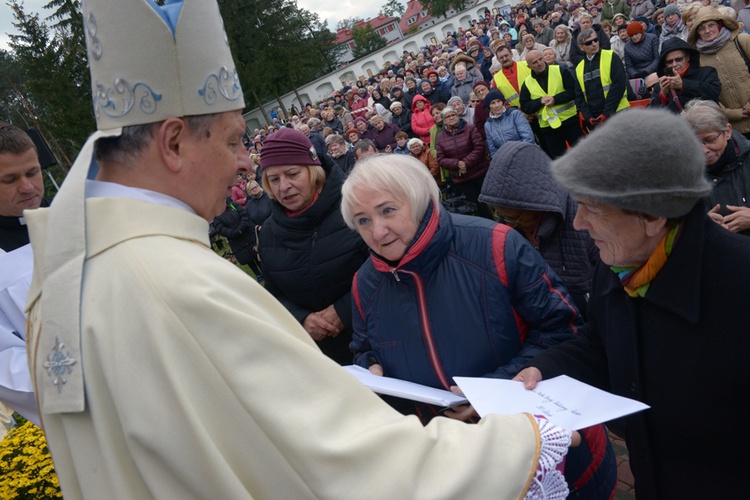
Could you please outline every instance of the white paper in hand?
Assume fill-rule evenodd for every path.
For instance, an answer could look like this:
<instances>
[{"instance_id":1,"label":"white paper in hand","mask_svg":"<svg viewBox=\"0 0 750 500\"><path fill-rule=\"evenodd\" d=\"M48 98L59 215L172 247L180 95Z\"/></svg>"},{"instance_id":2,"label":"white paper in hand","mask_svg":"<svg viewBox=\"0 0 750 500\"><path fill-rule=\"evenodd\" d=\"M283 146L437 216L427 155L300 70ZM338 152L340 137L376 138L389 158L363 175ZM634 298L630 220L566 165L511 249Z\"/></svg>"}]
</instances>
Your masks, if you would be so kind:
<instances>
[{"instance_id":1,"label":"white paper in hand","mask_svg":"<svg viewBox=\"0 0 750 500\"><path fill-rule=\"evenodd\" d=\"M450 407L461 404L467 403L467 399L463 396L451 392L422 385L411 382L393 378L377 376L373 374L368 370L359 366L351 365L342 367L353 375L362 383L376 393L380 394L394 396L444 407Z\"/></svg>"},{"instance_id":2,"label":"white paper in hand","mask_svg":"<svg viewBox=\"0 0 750 500\"><path fill-rule=\"evenodd\" d=\"M544 416L552 422L569 430L577 430L650 408L638 401L611 394L563 375L537 383L537 388L532 391L524 389L522 382L487 378L453 377L456 382L480 416L491 414L509 415L526 412L531 414Z\"/></svg>"}]
</instances>

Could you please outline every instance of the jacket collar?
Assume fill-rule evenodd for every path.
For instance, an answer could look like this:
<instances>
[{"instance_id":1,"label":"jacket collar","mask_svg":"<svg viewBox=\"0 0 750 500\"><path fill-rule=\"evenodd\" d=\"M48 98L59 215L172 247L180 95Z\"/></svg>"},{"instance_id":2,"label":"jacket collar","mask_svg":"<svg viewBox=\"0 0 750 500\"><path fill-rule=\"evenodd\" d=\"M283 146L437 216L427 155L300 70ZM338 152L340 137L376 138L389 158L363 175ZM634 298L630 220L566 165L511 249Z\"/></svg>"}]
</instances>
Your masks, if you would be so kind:
<instances>
[{"instance_id":1,"label":"jacket collar","mask_svg":"<svg viewBox=\"0 0 750 500\"><path fill-rule=\"evenodd\" d=\"M376 269L382 272L393 272L394 270L405 269L421 273L434 269L448 251L453 237L453 227L450 214L441 206L431 205L426 212L418 228L413 241L406 250L404 256L397 265L393 265L371 250L371 258Z\"/></svg>"}]
</instances>

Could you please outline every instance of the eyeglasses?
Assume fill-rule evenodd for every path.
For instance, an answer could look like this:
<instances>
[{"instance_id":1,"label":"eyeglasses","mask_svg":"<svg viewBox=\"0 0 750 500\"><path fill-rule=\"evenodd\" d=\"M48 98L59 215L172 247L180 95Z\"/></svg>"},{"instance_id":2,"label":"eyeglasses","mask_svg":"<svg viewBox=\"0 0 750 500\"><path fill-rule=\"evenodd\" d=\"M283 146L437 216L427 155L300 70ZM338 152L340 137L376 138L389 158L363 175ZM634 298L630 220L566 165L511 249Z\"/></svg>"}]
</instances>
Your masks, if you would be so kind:
<instances>
[{"instance_id":1,"label":"eyeglasses","mask_svg":"<svg viewBox=\"0 0 750 500\"><path fill-rule=\"evenodd\" d=\"M699 139L701 143L701 144L705 146L714 144L718 139L721 136L726 132L722 131L713 136L713 138L709 138Z\"/></svg>"},{"instance_id":2,"label":"eyeglasses","mask_svg":"<svg viewBox=\"0 0 750 500\"><path fill-rule=\"evenodd\" d=\"M495 221L499 223L504 224L512 228L516 228L525 213L523 210L516 218L509 218L499 213L497 209L492 210L494 217Z\"/></svg>"},{"instance_id":3,"label":"eyeglasses","mask_svg":"<svg viewBox=\"0 0 750 500\"><path fill-rule=\"evenodd\" d=\"M713 21L709 21L700 25L696 31L700 34L706 33L705 32L710 30L712 31L718 29L719 25L718 23Z\"/></svg>"},{"instance_id":4,"label":"eyeglasses","mask_svg":"<svg viewBox=\"0 0 750 500\"><path fill-rule=\"evenodd\" d=\"M470 99L470 102L475 103L477 103L481 101L477 99L476 99Z\"/></svg>"},{"instance_id":5,"label":"eyeglasses","mask_svg":"<svg viewBox=\"0 0 750 500\"><path fill-rule=\"evenodd\" d=\"M454 113L450 114L447 114L443 115L443 118L446 119L451 118L459 116L458 115Z\"/></svg>"},{"instance_id":6,"label":"eyeglasses","mask_svg":"<svg viewBox=\"0 0 750 500\"><path fill-rule=\"evenodd\" d=\"M672 59L667 59L663 62L665 62L665 66L670 66L676 63L682 63L685 59L684 55L679 57L676 57Z\"/></svg>"},{"instance_id":7,"label":"eyeglasses","mask_svg":"<svg viewBox=\"0 0 750 500\"><path fill-rule=\"evenodd\" d=\"M595 43L598 43L599 39L598 38L594 38L584 42L583 43L584 46L589 46Z\"/></svg>"}]
</instances>

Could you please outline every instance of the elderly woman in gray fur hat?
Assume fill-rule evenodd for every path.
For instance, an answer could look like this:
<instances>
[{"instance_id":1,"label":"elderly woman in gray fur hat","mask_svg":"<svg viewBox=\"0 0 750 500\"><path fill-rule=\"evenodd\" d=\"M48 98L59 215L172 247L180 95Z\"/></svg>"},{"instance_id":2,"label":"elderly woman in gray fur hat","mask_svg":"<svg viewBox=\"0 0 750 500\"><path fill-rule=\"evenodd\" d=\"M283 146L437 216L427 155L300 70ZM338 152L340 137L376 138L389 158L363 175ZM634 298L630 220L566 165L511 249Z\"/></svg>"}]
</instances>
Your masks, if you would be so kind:
<instances>
[{"instance_id":1,"label":"elderly woman in gray fur hat","mask_svg":"<svg viewBox=\"0 0 750 500\"><path fill-rule=\"evenodd\" d=\"M601 261L594 270L587 325L573 339L541 353L516 378L532 389L538 381L565 374L614 393L647 403L651 409L611 423L610 428L626 438L637 498L731 498L744 489L749 435L737 431L736 416L741 406L736 395L750 392L750 372L747 367L750 284L750 241L710 221L702 200L712 188L704 176L705 158L699 141L685 120L664 110L642 109L621 113L550 165L554 176L579 202L573 227L588 232L600 251ZM613 143L630 152L601 163L602 155L610 151Z\"/></svg>"}]
</instances>

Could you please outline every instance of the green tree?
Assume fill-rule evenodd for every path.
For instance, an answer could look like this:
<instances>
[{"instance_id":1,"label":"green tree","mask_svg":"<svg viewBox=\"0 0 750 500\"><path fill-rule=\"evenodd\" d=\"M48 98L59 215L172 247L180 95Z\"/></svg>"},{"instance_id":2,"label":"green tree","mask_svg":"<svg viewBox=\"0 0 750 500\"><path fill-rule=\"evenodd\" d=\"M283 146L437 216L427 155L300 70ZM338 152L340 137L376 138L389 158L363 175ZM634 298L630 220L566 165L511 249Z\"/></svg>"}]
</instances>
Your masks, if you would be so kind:
<instances>
[{"instance_id":1,"label":"green tree","mask_svg":"<svg viewBox=\"0 0 750 500\"><path fill-rule=\"evenodd\" d=\"M448 11L452 9L458 12L463 11L468 5L468 0L420 0L421 5L427 10L430 15L436 17L445 16Z\"/></svg>"},{"instance_id":2,"label":"green tree","mask_svg":"<svg viewBox=\"0 0 750 500\"><path fill-rule=\"evenodd\" d=\"M385 39L380 35L368 24L355 27L352 31L352 36L355 43L353 54L355 59L357 59L367 55L381 48L385 47L387 43Z\"/></svg>"},{"instance_id":3,"label":"green tree","mask_svg":"<svg viewBox=\"0 0 750 500\"><path fill-rule=\"evenodd\" d=\"M400 18L406 12L406 7L402 3L397 0L388 0L382 7L380 13L381 14L387 17L395 17Z\"/></svg>"},{"instance_id":4,"label":"green tree","mask_svg":"<svg viewBox=\"0 0 750 500\"><path fill-rule=\"evenodd\" d=\"M341 20L337 23L336 27L336 31L343 29L353 29L358 22L363 21L360 17L350 17Z\"/></svg>"},{"instance_id":5,"label":"green tree","mask_svg":"<svg viewBox=\"0 0 750 500\"><path fill-rule=\"evenodd\" d=\"M35 126L39 130L64 168L69 165L88 136L96 127L92 111L90 84L86 62L85 40L79 2L72 0L53 0L44 8L54 10L50 18L56 23L50 28L42 21L38 13L28 14L19 0L10 0L8 4L14 13L14 25L20 34L10 36L11 53L5 55L3 63L12 61L14 68L10 75L3 70L3 84L7 84L14 100L5 108L15 115L14 123L21 127Z\"/></svg>"},{"instance_id":6,"label":"green tree","mask_svg":"<svg viewBox=\"0 0 750 500\"><path fill-rule=\"evenodd\" d=\"M280 96L335 69L338 52L342 49L335 46L335 35L328 30L327 23L321 22L316 14L300 8L291 0L269 2L261 0L219 0L219 4L245 95L246 103L250 106L260 106L272 99L280 100Z\"/></svg>"}]
</instances>

